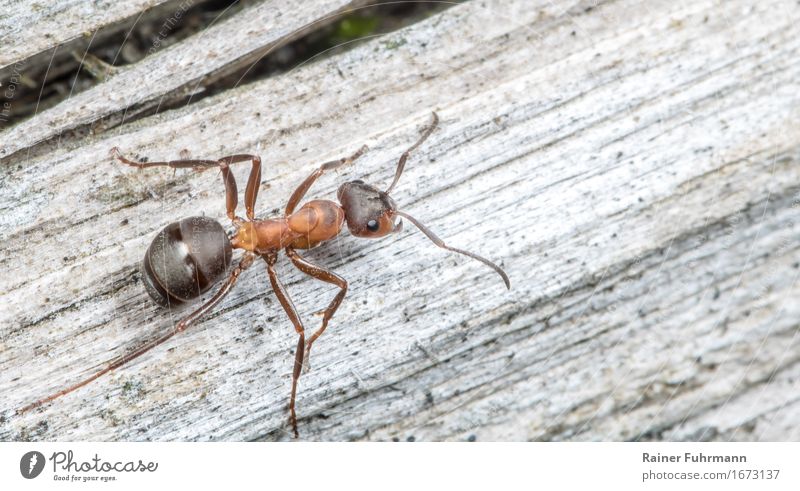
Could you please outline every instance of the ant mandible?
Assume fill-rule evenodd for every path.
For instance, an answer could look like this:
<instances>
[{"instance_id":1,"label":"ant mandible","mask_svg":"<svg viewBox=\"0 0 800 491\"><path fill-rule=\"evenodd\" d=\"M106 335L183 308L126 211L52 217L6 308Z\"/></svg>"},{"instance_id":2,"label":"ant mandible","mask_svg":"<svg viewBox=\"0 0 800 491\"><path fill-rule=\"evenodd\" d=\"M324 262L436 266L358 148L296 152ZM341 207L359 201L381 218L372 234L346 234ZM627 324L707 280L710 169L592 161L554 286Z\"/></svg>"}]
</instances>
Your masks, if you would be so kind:
<instances>
[{"instance_id":1,"label":"ant mandible","mask_svg":"<svg viewBox=\"0 0 800 491\"><path fill-rule=\"evenodd\" d=\"M116 360L87 379L20 409L18 414L32 409L71 392L138 357L188 328L220 302L230 291L241 274L259 257L265 261L272 288L299 336L296 350L289 407L290 421L295 439L298 435L295 407L298 380L305 362L307 370L311 346L323 333L347 292L348 282L333 272L302 257L296 249L310 249L334 238L341 232L344 221L354 237L377 238L402 231L402 217L416 226L437 246L475 259L494 269L510 289L510 281L505 272L493 262L470 252L449 246L415 218L398 209L390 194L400 177L410 153L422 144L437 126L439 119L434 111L432 121L416 142L400 156L393 181L384 192L358 179L338 187L337 196L340 204L327 200L313 200L296 209L310 187L324 173L351 163L368 150L365 145L349 157L325 163L307 177L291 195L281 218L257 219L254 211L261 178L261 158L255 155L240 154L223 157L217 160L180 160L161 162L143 162L126 159L115 146L110 153L120 162L140 169L159 166L200 170L219 167L225 185L227 215L236 228L231 238L227 236L221 224L207 217L190 217L169 225L159 232L147 250L142 265L145 288L154 301L165 308L197 299L227 274L227 279L212 297L177 323L174 329ZM321 325L306 341L303 323L274 268L281 248L300 271L314 278L337 286L340 290L324 311ZM246 220L236 215L238 190L229 165L249 161L252 165L245 192ZM232 249L243 249L245 254L231 271Z\"/></svg>"}]
</instances>

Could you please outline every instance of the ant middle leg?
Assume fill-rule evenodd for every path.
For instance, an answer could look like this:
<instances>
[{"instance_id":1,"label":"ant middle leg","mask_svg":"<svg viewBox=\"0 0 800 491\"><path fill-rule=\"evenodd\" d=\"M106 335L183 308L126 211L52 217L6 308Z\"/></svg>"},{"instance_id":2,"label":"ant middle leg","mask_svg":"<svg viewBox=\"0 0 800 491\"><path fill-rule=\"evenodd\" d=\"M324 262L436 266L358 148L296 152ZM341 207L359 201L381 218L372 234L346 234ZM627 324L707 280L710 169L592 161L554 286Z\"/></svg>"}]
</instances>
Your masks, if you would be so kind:
<instances>
[{"instance_id":1,"label":"ant middle leg","mask_svg":"<svg viewBox=\"0 0 800 491\"><path fill-rule=\"evenodd\" d=\"M273 252L262 256L267 263L268 273L272 288L281 305L292 323L299 336L295 356L295 360L292 375L292 384L289 407L290 411L290 421L295 439L298 438L297 419L295 408L298 380L302 372L305 342L304 327L298 313L285 288L279 279L273 265L277 262L277 253Z\"/></svg>"},{"instance_id":2,"label":"ant middle leg","mask_svg":"<svg viewBox=\"0 0 800 491\"><path fill-rule=\"evenodd\" d=\"M291 196L287 204L284 215L288 216L294 213L295 208L305 195L308 190L319 177L326 172L351 163L365 153L369 149L365 144L361 148L352 155L348 157L324 163L301 183Z\"/></svg>"},{"instance_id":3,"label":"ant middle leg","mask_svg":"<svg viewBox=\"0 0 800 491\"><path fill-rule=\"evenodd\" d=\"M251 161L252 165L245 192L245 205L247 219L253 221L255 215L254 210L261 179L261 160L259 156L247 154L238 154L223 157L217 160L190 160L186 159L169 161L145 162L131 160L123 156L117 147L113 147L110 153L118 160L127 165L141 169L151 167L163 166L175 169L191 168L195 170L202 171L212 168L220 168L226 190L226 209L228 217L234 222L242 220L234 214L238 203L238 191L235 179L229 168L232 164L242 162Z\"/></svg>"},{"instance_id":4,"label":"ant middle leg","mask_svg":"<svg viewBox=\"0 0 800 491\"><path fill-rule=\"evenodd\" d=\"M343 300L347 292L348 284L346 280L329 270L311 262L304 258L292 248L286 248L285 252L295 266L304 273L314 278L337 286L340 290L324 311L321 327L313 333L306 343L305 348L305 370L310 369L310 350L313 344L324 332L330 320L333 316Z\"/></svg>"}]
</instances>

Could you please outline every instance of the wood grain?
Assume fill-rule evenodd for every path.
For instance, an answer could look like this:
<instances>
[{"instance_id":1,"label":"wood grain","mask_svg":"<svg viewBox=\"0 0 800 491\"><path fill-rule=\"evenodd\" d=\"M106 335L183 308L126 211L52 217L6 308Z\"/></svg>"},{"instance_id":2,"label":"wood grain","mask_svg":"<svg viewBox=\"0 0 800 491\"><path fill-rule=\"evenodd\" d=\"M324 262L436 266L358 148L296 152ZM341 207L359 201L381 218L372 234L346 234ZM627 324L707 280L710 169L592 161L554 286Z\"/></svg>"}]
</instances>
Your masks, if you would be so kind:
<instances>
[{"instance_id":1,"label":"wood grain","mask_svg":"<svg viewBox=\"0 0 800 491\"><path fill-rule=\"evenodd\" d=\"M175 8L188 0L135 0L124 2L105 0L89 2L77 0L63 0L56 2L25 2L17 0L1 0L0 9L4 14L0 18L0 73L5 68L18 62L27 60L58 46L70 44L102 29L116 25L147 10L159 7ZM169 11L158 9L163 12Z\"/></svg>"},{"instance_id":2,"label":"wood grain","mask_svg":"<svg viewBox=\"0 0 800 491\"><path fill-rule=\"evenodd\" d=\"M174 158L185 148L198 158L245 152L261 153L265 163L258 210L263 217L282 207L294 187L321 162L349 154L364 143L371 150L351 167L321 180L310 195L331 199L338 184L352 178L387 184L399 156L436 109L442 125L410 160L394 196L398 204L448 241L495 259L510 273L511 292L484 265L440 251L413 229L391 239L364 242L347 235L307 255L351 281L348 296L312 355L312 370L301 379L298 407L302 440L625 440L798 440L798 295L800 208L800 41L795 35L800 9L796 2L617 2L467 2L420 23L331 58L101 133L67 138L38 156L12 155L0 174L0 269L0 388L4 405L0 436L3 440L288 440L287 410L294 332L268 287L265 268L252 267L220 308L190 331L123 368L35 412L16 417L13 410L100 368L106 361L171 328L185 311L160 311L145 295L137 263L158 228L193 213L224 218L224 199L218 174L162 171L136 172L110 162L110 147L151 159ZM284 260L278 268L309 328L335 290L302 276Z\"/></svg>"},{"instance_id":3,"label":"wood grain","mask_svg":"<svg viewBox=\"0 0 800 491\"><path fill-rule=\"evenodd\" d=\"M236 70L250 66L273 50L313 29L326 25L341 12L365 3L346 0L330 0L311 2L270 0L250 6L227 19L214 23L180 43L156 52L139 62L125 68L89 89L71 96L67 101L17 125L6 132L6 143L0 150L0 159L23 149L29 150L42 142L68 137L70 133L88 128L93 132L105 130L134 118L139 114L202 93L209 84Z\"/></svg>"}]
</instances>

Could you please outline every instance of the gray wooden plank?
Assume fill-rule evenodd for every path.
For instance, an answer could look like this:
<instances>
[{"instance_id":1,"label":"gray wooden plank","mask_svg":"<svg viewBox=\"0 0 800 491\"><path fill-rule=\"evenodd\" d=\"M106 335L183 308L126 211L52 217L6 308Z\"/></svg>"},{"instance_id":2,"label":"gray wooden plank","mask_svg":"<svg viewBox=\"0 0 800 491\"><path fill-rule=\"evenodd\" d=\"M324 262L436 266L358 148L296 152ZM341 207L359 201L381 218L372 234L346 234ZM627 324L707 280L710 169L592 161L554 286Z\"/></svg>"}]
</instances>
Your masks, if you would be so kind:
<instances>
[{"instance_id":1,"label":"gray wooden plank","mask_svg":"<svg viewBox=\"0 0 800 491\"><path fill-rule=\"evenodd\" d=\"M167 0L129 0L125 2L102 0L88 2L80 0L61 0L57 2L42 2L26 0L2 0L0 4L0 11L4 13L0 19L0 69L29 58L60 45L67 44L88 34L122 21L143 11L164 4L173 3L178 6L191 1L179 2Z\"/></svg>"},{"instance_id":2,"label":"gray wooden plank","mask_svg":"<svg viewBox=\"0 0 800 491\"><path fill-rule=\"evenodd\" d=\"M116 125L139 114L188 95L204 92L206 86L225 74L250 65L277 47L331 21L339 13L367 2L343 0L324 0L313 2L268 0L248 7L227 19L214 23L182 42L156 52L137 63L122 68L112 76L85 91L73 95L65 102L47 110L1 133L0 138L5 142L0 149L0 159L54 138L61 140L69 130L91 126L94 132Z\"/></svg>"},{"instance_id":3,"label":"gray wooden plank","mask_svg":"<svg viewBox=\"0 0 800 491\"><path fill-rule=\"evenodd\" d=\"M2 439L109 440L230 440L287 438L286 411L294 336L259 267L251 269L216 314L145 357L34 413L16 417L11 410L93 371L110 358L169 328L182 312L159 311L145 295L136 267L154 233L171 220L198 213L224 218L220 178L210 173L135 172L110 163L110 147L151 158L174 158L184 148L203 158L245 151L262 153L265 164L259 211L267 216L319 162L346 155L365 142L371 151L354 166L322 180L311 194L326 199L346 179L388 182L397 158L436 109L443 123L409 163L394 199L453 245L466 247L499 261L511 275L511 292L482 265L439 251L413 230L388 240L360 241L347 235L307 255L350 280L349 294L312 356L312 370L301 379L298 406L303 439L529 440L534 439L705 439L703 428L716 428L716 439L792 438L777 431L797 424L797 403L783 393L797 387L798 334L798 199L800 43L793 34L800 10L794 2L622 2L599 3L470 2L385 38L316 64L66 145L30 159L13 158L2 172L0 274L0 388L7 405L0 427ZM309 327L334 291L295 273L284 261L279 269Z\"/></svg>"}]
</instances>

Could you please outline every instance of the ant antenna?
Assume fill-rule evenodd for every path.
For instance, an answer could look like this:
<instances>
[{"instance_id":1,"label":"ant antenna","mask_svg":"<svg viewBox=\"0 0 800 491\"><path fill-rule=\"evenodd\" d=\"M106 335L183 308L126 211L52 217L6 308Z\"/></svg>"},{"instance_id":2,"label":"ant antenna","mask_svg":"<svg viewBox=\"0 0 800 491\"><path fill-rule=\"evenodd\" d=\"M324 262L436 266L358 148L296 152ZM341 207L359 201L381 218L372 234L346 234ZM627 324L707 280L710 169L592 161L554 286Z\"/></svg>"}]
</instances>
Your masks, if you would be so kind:
<instances>
[{"instance_id":1,"label":"ant antenna","mask_svg":"<svg viewBox=\"0 0 800 491\"><path fill-rule=\"evenodd\" d=\"M395 175L393 180L389 187L386 189L385 193L389 194L398 181L404 169L406 161L410 153L422 144L434 130L437 126L439 121L438 115L434 112L432 114L433 118L431 123L414 145L409 148L404 152L399 160Z\"/></svg>"},{"instance_id":2,"label":"ant antenna","mask_svg":"<svg viewBox=\"0 0 800 491\"><path fill-rule=\"evenodd\" d=\"M445 249L470 257L483 263L495 270L502 278L507 288L510 289L510 281L506 273L498 266L489 260L471 252L446 245L442 240L429 229L415 218L404 212L397 210L395 213L407 219L412 223L430 239L435 244L439 247Z\"/></svg>"}]
</instances>

